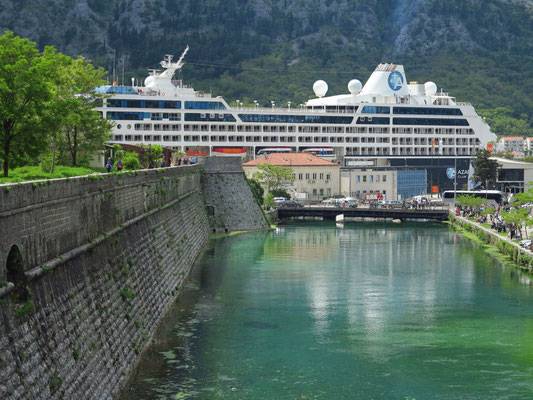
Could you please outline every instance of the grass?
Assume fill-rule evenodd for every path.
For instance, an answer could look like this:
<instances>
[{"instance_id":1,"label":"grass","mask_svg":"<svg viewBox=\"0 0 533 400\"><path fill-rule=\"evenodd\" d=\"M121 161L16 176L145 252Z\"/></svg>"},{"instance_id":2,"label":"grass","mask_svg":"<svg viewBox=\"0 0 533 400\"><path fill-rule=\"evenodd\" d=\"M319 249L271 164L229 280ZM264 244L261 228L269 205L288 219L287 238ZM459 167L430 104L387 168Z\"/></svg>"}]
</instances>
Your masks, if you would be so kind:
<instances>
[{"instance_id":1,"label":"grass","mask_svg":"<svg viewBox=\"0 0 533 400\"><path fill-rule=\"evenodd\" d=\"M0 177L0 184L7 183L15 183L36 180L44 180L48 179L72 177L92 174L99 172L106 172L105 168L90 168L80 167L56 166L55 170L53 174L47 173L42 171L40 166L26 166L13 169L9 171L9 178Z\"/></svg>"}]
</instances>

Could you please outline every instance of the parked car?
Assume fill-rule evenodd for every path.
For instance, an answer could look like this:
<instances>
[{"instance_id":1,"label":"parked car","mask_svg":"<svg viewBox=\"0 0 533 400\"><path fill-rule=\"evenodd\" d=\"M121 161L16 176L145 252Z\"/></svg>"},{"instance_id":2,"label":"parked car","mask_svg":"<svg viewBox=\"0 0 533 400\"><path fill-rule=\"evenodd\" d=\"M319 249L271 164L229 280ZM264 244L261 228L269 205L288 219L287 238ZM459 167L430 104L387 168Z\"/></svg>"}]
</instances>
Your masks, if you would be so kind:
<instances>
[{"instance_id":1,"label":"parked car","mask_svg":"<svg viewBox=\"0 0 533 400\"><path fill-rule=\"evenodd\" d=\"M329 198L322 201L320 205L324 207L340 207L340 201L344 199Z\"/></svg>"},{"instance_id":2,"label":"parked car","mask_svg":"<svg viewBox=\"0 0 533 400\"><path fill-rule=\"evenodd\" d=\"M404 208L404 204L400 201L399 201L392 200L387 203L387 208L394 209Z\"/></svg>"},{"instance_id":3,"label":"parked car","mask_svg":"<svg viewBox=\"0 0 533 400\"><path fill-rule=\"evenodd\" d=\"M278 207L294 207L298 208L303 207L305 206L301 203L295 200L283 200L277 202Z\"/></svg>"}]
</instances>

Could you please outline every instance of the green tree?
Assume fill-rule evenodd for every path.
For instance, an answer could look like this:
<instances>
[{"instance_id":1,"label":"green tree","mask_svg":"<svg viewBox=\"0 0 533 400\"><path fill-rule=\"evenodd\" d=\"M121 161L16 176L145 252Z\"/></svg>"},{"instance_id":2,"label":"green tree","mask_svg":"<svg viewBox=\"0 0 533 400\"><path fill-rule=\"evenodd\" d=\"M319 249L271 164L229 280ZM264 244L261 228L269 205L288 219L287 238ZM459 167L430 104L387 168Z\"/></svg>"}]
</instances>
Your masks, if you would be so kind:
<instances>
[{"instance_id":1,"label":"green tree","mask_svg":"<svg viewBox=\"0 0 533 400\"><path fill-rule=\"evenodd\" d=\"M289 167L277 166L267 163L265 164L261 164L257 166L260 171L253 173L253 179L261 183L265 188L267 193L269 193L276 189L280 189L293 182L294 180L292 168Z\"/></svg>"},{"instance_id":2,"label":"green tree","mask_svg":"<svg viewBox=\"0 0 533 400\"><path fill-rule=\"evenodd\" d=\"M3 173L4 177L8 176L10 164L23 162L29 157L37 156L46 145L46 132L43 132L41 123L48 106L48 101L51 96L50 83L42 76L48 76L47 70L49 66L39 54L35 44L26 39L14 36L12 32L6 32L0 38L0 156L3 161Z\"/></svg>"},{"instance_id":3,"label":"green tree","mask_svg":"<svg viewBox=\"0 0 533 400\"><path fill-rule=\"evenodd\" d=\"M533 136L533 130L530 125L527 115L522 115L521 118L516 118L512 116L512 109L505 107L500 107L493 109L478 109L478 114L485 118L487 123L490 125L492 132L502 136Z\"/></svg>"},{"instance_id":4,"label":"green tree","mask_svg":"<svg viewBox=\"0 0 533 400\"><path fill-rule=\"evenodd\" d=\"M141 164L144 168L154 168L158 166L163 159L163 150L162 146L156 145L150 145L146 146L141 144L139 145L142 149L140 160Z\"/></svg>"},{"instance_id":5,"label":"green tree","mask_svg":"<svg viewBox=\"0 0 533 400\"><path fill-rule=\"evenodd\" d=\"M487 190L490 183L495 184L498 176L498 171L500 167L497 161L490 159L490 154L488 150L483 150L478 152L476 157L473 162L474 172L472 179L473 179L474 183L481 182Z\"/></svg>"},{"instance_id":6,"label":"green tree","mask_svg":"<svg viewBox=\"0 0 533 400\"><path fill-rule=\"evenodd\" d=\"M284 188L279 188L277 189L273 189L272 192L273 196L276 197L283 197L287 199L290 199L291 197L290 193Z\"/></svg>"},{"instance_id":7,"label":"green tree","mask_svg":"<svg viewBox=\"0 0 533 400\"><path fill-rule=\"evenodd\" d=\"M260 206L263 205L263 198L264 190L261 186L256 180L252 179L247 179L247 181L249 185L253 195L256 201Z\"/></svg>"},{"instance_id":8,"label":"green tree","mask_svg":"<svg viewBox=\"0 0 533 400\"><path fill-rule=\"evenodd\" d=\"M76 166L82 160L86 159L98 150L103 148L105 141L109 140L112 124L107 120L102 118L99 112L93 109L102 102L104 94L95 92L94 88L102 84L105 71L100 68L96 68L87 60L82 57L75 59L61 55L56 55L60 62L61 67L58 73L59 77L59 83L57 91L63 107L58 114L61 120L60 135L60 143L62 151L69 155L71 165Z\"/></svg>"}]
</instances>

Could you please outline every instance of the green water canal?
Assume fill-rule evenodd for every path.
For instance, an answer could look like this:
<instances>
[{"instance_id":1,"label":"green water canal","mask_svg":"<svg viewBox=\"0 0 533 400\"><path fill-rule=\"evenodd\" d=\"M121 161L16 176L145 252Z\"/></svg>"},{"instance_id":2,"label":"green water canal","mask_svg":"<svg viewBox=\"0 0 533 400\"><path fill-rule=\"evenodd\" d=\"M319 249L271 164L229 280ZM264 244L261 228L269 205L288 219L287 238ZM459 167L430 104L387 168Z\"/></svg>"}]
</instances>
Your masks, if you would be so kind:
<instances>
[{"instance_id":1,"label":"green water canal","mask_svg":"<svg viewBox=\"0 0 533 400\"><path fill-rule=\"evenodd\" d=\"M185 291L161 326L154 344L144 356L135 377L123 395L123 399L475 399L533 399L533 287L529 276L496 262L475 245L451 231L443 224L346 224L343 229L329 223L283 225L275 231L240 235L213 240L197 264Z\"/></svg>"}]
</instances>

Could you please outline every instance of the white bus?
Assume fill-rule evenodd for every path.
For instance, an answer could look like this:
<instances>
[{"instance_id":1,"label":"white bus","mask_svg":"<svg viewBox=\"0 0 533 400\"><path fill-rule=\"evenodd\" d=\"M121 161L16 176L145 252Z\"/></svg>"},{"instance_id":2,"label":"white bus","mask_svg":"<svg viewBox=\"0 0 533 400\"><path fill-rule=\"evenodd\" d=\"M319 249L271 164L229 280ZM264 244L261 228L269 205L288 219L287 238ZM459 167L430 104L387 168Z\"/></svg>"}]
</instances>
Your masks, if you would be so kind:
<instances>
[{"instance_id":1,"label":"white bus","mask_svg":"<svg viewBox=\"0 0 533 400\"><path fill-rule=\"evenodd\" d=\"M302 152L307 153L312 153L320 157L327 156L335 156L335 153L333 148L309 148L302 150Z\"/></svg>"},{"instance_id":2,"label":"white bus","mask_svg":"<svg viewBox=\"0 0 533 400\"><path fill-rule=\"evenodd\" d=\"M468 195L486 199L488 204L491 205L504 204L508 202L508 199L506 193L496 190L487 190L469 191L459 190L455 191L451 190L452 191L445 191L442 196L442 201L447 204L454 204L454 200L460 196L464 195Z\"/></svg>"},{"instance_id":3,"label":"white bus","mask_svg":"<svg viewBox=\"0 0 533 400\"><path fill-rule=\"evenodd\" d=\"M257 151L257 155L265 155L275 153L289 153L293 151L289 148L264 148Z\"/></svg>"}]
</instances>

